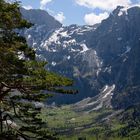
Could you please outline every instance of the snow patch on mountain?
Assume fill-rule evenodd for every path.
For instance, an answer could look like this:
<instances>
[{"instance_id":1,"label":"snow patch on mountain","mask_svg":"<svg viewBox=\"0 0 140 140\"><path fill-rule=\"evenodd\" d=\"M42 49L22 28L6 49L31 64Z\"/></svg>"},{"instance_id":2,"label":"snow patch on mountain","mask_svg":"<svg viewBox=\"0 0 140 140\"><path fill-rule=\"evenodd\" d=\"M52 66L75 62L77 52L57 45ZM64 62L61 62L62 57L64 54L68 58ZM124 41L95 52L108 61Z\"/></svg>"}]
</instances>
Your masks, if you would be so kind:
<instances>
[{"instance_id":1,"label":"snow patch on mountain","mask_svg":"<svg viewBox=\"0 0 140 140\"><path fill-rule=\"evenodd\" d=\"M115 87L115 85L112 85L109 89L109 87L110 86L106 85L106 89L105 87L103 94L104 93L106 94L102 97L103 99L108 97L109 95L113 95L112 91L114 91Z\"/></svg>"},{"instance_id":2,"label":"snow patch on mountain","mask_svg":"<svg viewBox=\"0 0 140 140\"><path fill-rule=\"evenodd\" d=\"M30 39L31 37L30 33L27 37L27 39Z\"/></svg>"},{"instance_id":3,"label":"snow patch on mountain","mask_svg":"<svg viewBox=\"0 0 140 140\"><path fill-rule=\"evenodd\" d=\"M125 49L124 53L121 54L121 56L123 56L131 51L131 47L130 46L126 46L126 51Z\"/></svg>"},{"instance_id":4,"label":"snow patch on mountain","mask_svg":"<svg viewBox=\"0 0 140 140\"><path fill-rule=\"evenodd\" d=\"M82 51L79 53L83 53L89 50L89 48L85 45L87 44L81 44L80 46L82 47Z\"/></svg>"},{"instance_id":5,"label":"snow patch on mountain","mask_svg":"<svg viewBox=\"0 0 140 140\"><path fill-rule=\"evenodd\" d=\"M109 86L110 85L106 85L104 86L99 94L100 95L98 95L94 97L89 97L75 104L73 107L76 111L86 111L87 113L97 110L101 109L103 107L111 107L111 100L113 95L113 91L114 91L116 86L115 85L114 83L113 85Z\"/></svg>"},{"instance_id":6,"label":"snow patch on mountain","mask_svg":"<svg viewBox=\"0 0 140 140\"><path fill-rule=\"evenodd\" d=\"M93 26L82 26L72 25L70 26L62 27L57 29L54 31L50 32L47 36L43 38L41 44L40 43L41 48L42 48L49 52L59 52L60 50L64 50L68 49L71 53L72 52L84 53L89 50L88 45L87 47L85 40L80 36L84 36L86 32L94 31L97 28ZM81 37L81 39L78 38Z\"/></svg>"},{"instance_id":7,"label":"snow patch on mountain","mask_svg":"<svg viewBox=\"0 0 140 140\"><path fill-rule=\"evenodd\" d=\"M71 56L67 56L67 59L70 60Z\"/></svg>"},{"instance_id":8,"label":"snow patch on mountain","mask_svg":"<svg viewBox=\"0 0 140 140\"><path fill-rule=\"evenodd\" d=\"M127 46L126 49L125 53L127 53L131 51L131 47L129 46Z\"/></svg>"},{"instance_id":9,"label":"snow patch on mountain","mask_svg":"<svg viewBox=\"0 0 140 140\"><path fill-rule=\"evenodd\" d=\"M56 62L53 61L52 64L54 67L56 64Z\"/></svg>"}]
</instances>

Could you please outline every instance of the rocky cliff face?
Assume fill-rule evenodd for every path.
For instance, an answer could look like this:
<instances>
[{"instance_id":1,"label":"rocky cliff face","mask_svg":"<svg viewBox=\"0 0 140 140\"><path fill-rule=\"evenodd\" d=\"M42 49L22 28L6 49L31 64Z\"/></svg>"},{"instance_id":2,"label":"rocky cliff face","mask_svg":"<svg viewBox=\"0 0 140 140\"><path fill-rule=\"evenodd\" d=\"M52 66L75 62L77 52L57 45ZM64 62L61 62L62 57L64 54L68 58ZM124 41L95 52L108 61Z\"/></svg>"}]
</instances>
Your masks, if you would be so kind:
<instances>
[{"instance_id":1,"label":"rocky cliff face","mask_svg":"<svg viewBox=\"0 0 140 140\"><path fill-rule=\"evenodd\" d=\"M140 50L140 31L139 27L140 17L140 8L138 7L134 7L128 8L118 7L110 16L108 19L106 19L96 31L96 33L94 33L93 38L96 38L101 32L102 34L99 39L95 40L96 44L92 43L90 44L94 46L95 46L98 54L103 60L103 67L107 66L109 67L109 71L101 71L100 75L98 78L100 82L104 84L107 83L110 85L115 84L116 87L113 96L112 100L112 104L114 107L121 108L128 106L140 101L139 89L140 81L139 75L140 69L138 65L139 65L140 61L139 52L140 54L139 48Z\"/></svg>"},{"instance_id":2,"label":"rocky cliff face","mask_svg":"<svg viewBox=\"0 0 140 140\"><path fill-rule=\"evenodd\" d=\"M109 17L100 24L92 26L81 26L73 25L66 27L61 26L61 24L56 21L51 17L50 20L46 15L49 15L43 11L37 10L27 11L23 10L22 12L24 17L31 22L35 23L35 26L29 29L24 32L24 36L27 38L29 45L33 47L37 52L37 58L42 59L48 60L49 64L46 68L60 73L74 79L76 81L75 85L80 90L79 94L75 96L69 95L65 95L62 97L55 96L55 101L58 103L71 103L79 101L83 99L78 105L83 103L86 105L83 107L90 107L94 110L101 108L103 106L119 108L124 108L128 106L132 105L140 101L140 74L140 70L139 66L140 62L140 30L139 26L140 20L140 7L133 7L125 8L120 6L111 13ZM39 17L45 20L42 21L38 20ZM35 16L33 12L37 12Z\"/></svg>"}]
</instances>

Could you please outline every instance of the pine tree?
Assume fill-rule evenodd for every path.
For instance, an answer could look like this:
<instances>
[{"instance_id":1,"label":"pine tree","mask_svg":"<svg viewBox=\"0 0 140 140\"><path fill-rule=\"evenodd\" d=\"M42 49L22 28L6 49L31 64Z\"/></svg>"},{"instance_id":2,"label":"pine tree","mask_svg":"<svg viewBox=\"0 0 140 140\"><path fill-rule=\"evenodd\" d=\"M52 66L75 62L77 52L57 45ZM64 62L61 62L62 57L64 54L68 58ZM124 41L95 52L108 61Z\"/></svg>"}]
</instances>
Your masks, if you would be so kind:
<instances>
[{"instance_id":1,"label":"pine tree","mask_svg":"<svg viewBox=\"0 0 140 140\"><path fill-rule=\"evenodd\" d=\"M57 139L51 134L50 134L46 128L46 124L38 117L39 112L40 113L43 101L52 96L50 93L54 92L55 93L74 94L78 92L70 89L68 90L64 87L68 87L72 86L73 82L72 80L66 78L52 72L45 70L44 66L48 63L46 62L37 61L35 57L35 51L28 47L27 43L24 37L23 37L18 34L18 30L31 27L33 25L27 22L26 20L22 18L20 11L20 6L18 2L10 3L5 2L4 0L0 0L0 135L1 135L0 139L2 139L2 136L8 139L17 139L19 136L25 139L45 140L50 139Z\"/></svg>"}]
</instances>

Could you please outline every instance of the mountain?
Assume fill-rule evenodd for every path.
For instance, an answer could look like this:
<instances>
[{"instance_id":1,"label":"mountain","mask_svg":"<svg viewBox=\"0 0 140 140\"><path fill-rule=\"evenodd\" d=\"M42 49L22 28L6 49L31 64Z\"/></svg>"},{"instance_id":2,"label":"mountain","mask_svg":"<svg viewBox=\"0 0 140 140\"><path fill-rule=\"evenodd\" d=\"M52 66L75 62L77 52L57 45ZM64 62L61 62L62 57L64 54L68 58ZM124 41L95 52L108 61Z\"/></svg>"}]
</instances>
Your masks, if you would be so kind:
<instances>
[{"instance_id":1,"label":"mountain","mask_svg":"<svg viewBox=\"0 0 140 140\"><path fill-rule=\"evenodd\" d=\"M20 9L20 10L24 19L26 19L30 22L34 24L35 25L31 27L33 28L27 29L29 30L20 31L21 34L25 36L26 36L27 39L30 46L37 49L38 53L40 50L40 45L42 41L45 36L48 36L49 33L54 31L56 29L62 27L62 24L56 20L45 11L43 10L37 9L33 9L27 10L23 8Z\"/></svg>"},{"instance_id":2,"label":"mountain","mask_svg":"<svg viewBox=\"0 0 140 140\"><path fill-rule=\"evenodd\" d=\"M71 95L55 96L55 102L59 104L66 103L72 103L79 102L75 104L75 108L81 109L92 110L97 110L104 106L109 107L118 108L116 109L126 108L130 106L140 102L140 73L140 67L139 69L140 61L140 30L139 26L140 20L140 8L137 6L126 8L119 5L110 15L107 19L103 20L101 24L99 24L92 26L79 26L77 25L63 26L53 18L49 16L47 12L40 10L29 10L21 9L24 18L35 24L32 28L25 30L23 33L27 40L29 45L36 50L38 59L47 60L50 64L45 68L58 72L63 75L67 76L75 80L75 85L79 90L79 95Z\"/></svg>"},{"instance_id":3,"label":"mountain","mask_svg":"<svg viewBox=\"0 0 140 140\"><path fill-rule=\"evenodd\" d=\"M139 55L140 51L140 31L138 25L139 27L140 17L140 8L138 7L132 7L128 8L118 7L110 16L107 20L104 21L93 36L93 38L97 37L97 33L99 37L100 31L102 34L100 37L99 41L97 41L97 44L92 44L96 46L97 51L98 55L104 60L103 66L110 65L111 71L112 72L107 73L102 71L99 76L98 79L105 84L106 84L108 80L108 84L115 84L115 88L114 93L112 97L112 103L113 107L118 108L123 108L127 107L136 103L139 103L140 99L139 93L140 91L139 84L140 86L140 80L139 75L140 69L138 65L140 64L140 59Z\"/></svg>"},{"instance_id":4,"label":"mountain","mask_svg":"<svg viewBox=\"0 0 140 140\"><path fill-rule=\"evenodd\" d=\"M55 27L48 31L48 28L44 25L35 23L35 21L31 19L28 13L32 12L32 10L25 10L24 8L24 11L27 11L25 15L25 12L23 13L23 17L36 25L34 26L29 29L24 31L24 33L23 33L27 40L29 45L36 50L38 59L46 60L50 63L49 64L47 68L66 76L67 76L75 80L75 87L79 89L80 93L79 95L70 95L67 99L67 95L63 95L63 97L60 96L60 95L53 97L56 98L57 103L73 103L81 100L89 96L93 96L93 92L90 89L91 87L89 83L88 75L95 75L98 73L94 69L94 67L99 67L97 66L101 63L94 50L89 50L89 48L86 44L86 40L84 40L100 25L90 26L83 26L73 25L65 27L63 26L59 27ZM40 11L43 12L40 10L34 10L39 13L34 15L40 15L39 17L41 17L40 13ZM96 62L92 63L92 61L94 58ZM36 19L35 18L32 14L32 19ZM82 61L82 63L81 64L78 62ZM85 94L86 91L89 94ZM45 17L41 18L45 19ZM89 60L89 56L90 54L90 58ZM82 66L85 65L84 67ZM91 82L92 84L92 79Z\"/></svg>"},{"instance_id":5,"label":"mountain","mask_svg":"<svg viewBox=\"0 0 140 140\"><path fill-rule=\"evenodd\" d=\"M55 19L55 18L49 15L46 11L38 9L33 9L27 10L23 8L20 9L20 10L22 14L23 18L27 19L28 21L34 24L39 26L40 25L44 25L47 30L50 31L50 30L58 28L62 26L62 24L56 20Z\"/></svg>"}]
</instances>

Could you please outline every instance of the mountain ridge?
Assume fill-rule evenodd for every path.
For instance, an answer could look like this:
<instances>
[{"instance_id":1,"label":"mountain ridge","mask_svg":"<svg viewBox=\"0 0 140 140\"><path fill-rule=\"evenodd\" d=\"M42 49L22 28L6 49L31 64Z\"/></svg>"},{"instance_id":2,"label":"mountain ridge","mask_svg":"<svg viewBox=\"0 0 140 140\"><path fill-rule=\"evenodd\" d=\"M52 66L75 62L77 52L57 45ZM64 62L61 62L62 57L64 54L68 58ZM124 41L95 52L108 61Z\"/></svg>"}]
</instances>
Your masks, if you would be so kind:
<instances>
[{"instance_id":1,"label":"mountain ridge","mask_svg":"<svg viewBox=\"0 0 140 140\"><path fill-rule=\"evenodd\" d=\"M80 92L78 96L68 96L60 97L56 96L55 99L56 103L71 103L79 101L87 97L92 97L91 101L98 97L102 102L100 94L102 89L106 87L111 87L115 85L113 92L106 94L107 100L103 102L103 106L111 106L115 108L125 108L140 101L139 90L138 85L140 84L140 80L136 74L140 73L139 72L139 68L133 66L139 64L139 45L140 31L138 27L139 23L140 15L140 8L137 6L126 9L126 8L119 6L110 14L108 19L103 20L101 24L96 25L92 26L83 26L71 25L66 27L62 26L57 28L52 28L48 31L47 27L42 27L34 34L37 28L33 27L23 32L30 46L32 46L37 52L37 56L39 59L48 60L49 64L47 68L69 77L75 80L76 82L75 86L77 86ZM135 91L131 91L127 92L126 88L130 88L135 86ZM135 64L133 62L135 59Z\"/></svg>"}]
</instances>

